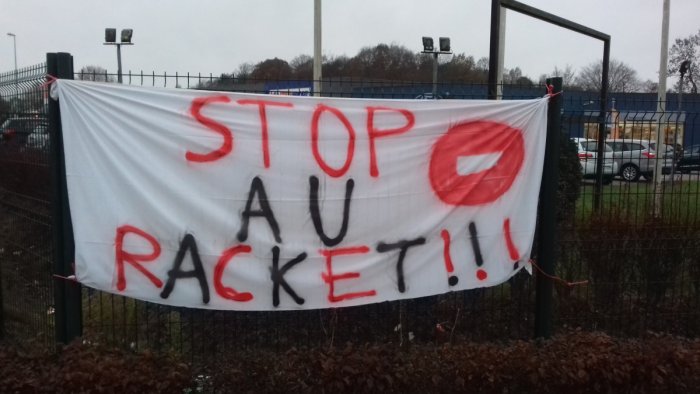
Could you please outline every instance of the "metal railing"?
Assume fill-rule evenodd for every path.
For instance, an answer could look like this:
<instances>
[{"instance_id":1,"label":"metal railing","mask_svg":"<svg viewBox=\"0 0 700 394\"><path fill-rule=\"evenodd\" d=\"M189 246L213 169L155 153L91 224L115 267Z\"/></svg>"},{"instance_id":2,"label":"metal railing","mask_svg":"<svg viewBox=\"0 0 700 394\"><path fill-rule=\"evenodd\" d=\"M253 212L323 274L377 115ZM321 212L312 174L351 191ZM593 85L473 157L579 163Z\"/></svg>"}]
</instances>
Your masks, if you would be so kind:
<instances>
[{"instance_id":1,"label":"metal railing","mask_svg":"<svg viewBox=\"0 0 700 394\"><path fill-rule=\"evenodd\" d=\"M636 181L615 176L602 186L600 211L593 208L595 180L581 180L581 168L589 158L569 142L572 137L596 139L599 128L599 97L596 92L563 92L562 132L558 202L555 208L559 238L555 272L563 281L554 281L554 332L571 329L598 330L617 335L636 336L652 330L694 337L700 336L700 270L695 262L700 251L700 170L675 171L664 176L663 196L656 196L653 185L642 176ZM130 299L86 288L82 290L82 325L85 338L106 341L137 349L174 350L189 356L194 363L215 360L218 354L240 350L270 349L282 351L294 346L328 346L351 342L440 343L446 341L520 339L532 337L535 305L533 278L523 272L501 286L417 299L340 309L274 312L229 312L170 307ZM2 278L2 308L8 339L20 339L32 334L42 335L46 343L53 341L51 266L53 245L51 239L50 182L42 182L33 169L47 166L24 150L15 157L0 151L0 210L0 262ZM683 112L674 116L676 96L669 94L668 113L656 113L654 95L611 93L606 133L623 140L645 139L654 127L662 127L685 149L700 143L700 97L683 97ZM278 94L312 94L313 81L271 81L181 73L125 73L123 83L140 86ZM323 96L376 98L423 99L433 84L402 81L324 79L321 84ZM445 82L438 85L438 94L443 99L486 99L488 86ZM545 93L541 86L503 86L504 99L540 97ZM0 74L0 91L5 102L12 94L13 73ZM1 112L0 120L41 109L31 101L21 101L20 112ZM46 94L38 70L34 83L22 90L23 94ZM111 81L115 75L107 73L76 74L74 78ZM662 217L653 216L652 205L658 197L663 202ZM585 285L568 286L564 281L575 282L587 280ZM678 150L673 161L684 154Z\"/></svg>"},{"instance_id":2,"label":"metal railing","mask_svg":"<svg viewBox=\"0 0 700 394\"><path fill-rule=\"evenodd\" d=\"M0 336L25 341L34 341L51 346L54 342L54 313L53 282L51 269L53 248L52 232L50 162L47 150L28 148L28 141L47 147L49 137L41 133L46 132L48 90L44 85L46 78L46 64L38 65L0 74L0 192ZM34 139L29 138L35 132L42 137Z\"/></svg>"}]
</instances>

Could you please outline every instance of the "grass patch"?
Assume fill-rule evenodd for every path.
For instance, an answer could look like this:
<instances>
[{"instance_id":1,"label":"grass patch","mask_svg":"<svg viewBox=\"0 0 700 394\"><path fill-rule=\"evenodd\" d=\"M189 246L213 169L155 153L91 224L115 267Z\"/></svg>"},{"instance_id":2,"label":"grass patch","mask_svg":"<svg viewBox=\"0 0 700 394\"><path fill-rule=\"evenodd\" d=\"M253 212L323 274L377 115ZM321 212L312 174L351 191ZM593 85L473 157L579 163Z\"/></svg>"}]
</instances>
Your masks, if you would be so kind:
<instances>
[{"instance_id":1,"label":"grass patch","mask_svg":"<svg viewBox=\"0 0 700 394\"><path fill-rule=\"evenodd\" d=\"M655 186L654 182L630 182L604 186L601 201L601 215L619 217L638 224L643 223L654 215ZM680 223L688 224L697 223L700 218L700 181L683 181L665 182L663 190L658 196L661 201L662 210L661 217ZM594 191L596 187L592 184L587 183L582 186L581 195L576 204L576 221L580 223L589 221L594 214Z\"/></svg>"}]
</instances>

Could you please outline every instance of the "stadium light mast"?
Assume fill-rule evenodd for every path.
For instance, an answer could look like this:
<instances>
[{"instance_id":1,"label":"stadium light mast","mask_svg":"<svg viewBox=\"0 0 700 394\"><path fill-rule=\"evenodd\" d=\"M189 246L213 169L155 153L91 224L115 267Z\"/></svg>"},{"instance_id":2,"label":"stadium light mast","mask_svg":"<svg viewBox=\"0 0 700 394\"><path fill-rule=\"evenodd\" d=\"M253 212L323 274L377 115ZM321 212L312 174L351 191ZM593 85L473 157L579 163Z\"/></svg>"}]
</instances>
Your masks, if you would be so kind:
<instances>
[{"instance_id":1,"label":"stadium light mast","mask_svg":"<svg viewBox=\"0 0 700 394\"><path fill-rule=\"evenodd\" d=\"M421 53L433 55L433 82L432 93L433 99L437 99L438 63L438 55L452 54L451 48L450 37L439 37L439 50L435 50L433 38L422 36L423 50Z\"/></svg>"},{"instance_id":2,"label":"stadium light mast","mask_svg":"<svg viewBox=\"0 0 700 394\"><path fill-rule=\"evenodd\" d=\"M118 82L122 84L122 75L121 52L121 45L134 45L131 41L133 33L133 29L122 29L121 31L120 42L116 42L116 28L105 28L105 41L104 45L116 45L117 49L118 71Z\"/></svg>"}]
</instances>

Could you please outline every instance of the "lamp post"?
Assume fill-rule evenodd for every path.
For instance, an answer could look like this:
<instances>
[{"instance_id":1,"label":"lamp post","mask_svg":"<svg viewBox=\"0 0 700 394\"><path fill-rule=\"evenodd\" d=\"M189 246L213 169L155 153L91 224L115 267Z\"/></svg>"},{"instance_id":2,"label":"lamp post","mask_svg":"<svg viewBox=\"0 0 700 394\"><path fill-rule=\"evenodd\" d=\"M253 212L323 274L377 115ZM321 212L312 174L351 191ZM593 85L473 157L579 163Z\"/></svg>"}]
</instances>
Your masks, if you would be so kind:
<instances>
[{"instance_id":1,"label":"lamp post","mask_svg":"<svg viewBox=\"0 0 700 394\"><path fill-rule=\"evenodd\" d=\"M668 53L669 20L670 10L670 0L663 0L662 13L661 45L660 52L659 79L657 93L658 97L657 102L657 111L660 115L655 134L655 139L660 149L663 136L661 130L662 125L661 121L667 109L666 92ZM657 218L661 216L663 192L662 173L662 161L657 158L655 161L653 176L654 184L653 202L654 200L654 217Z\"/></svg>"},{"instance_id":2,"label":"lamp post","mask_svg":"<svg viewBox=\"0 0 700 394\"><path fill-rule=\"evenodd\" d=\"M14 63L15 85L15 89L16 99L19 94L18 87L18 74L17 61L16 40L16 35L13 33L8 32L7 35L13 38L14 59Z\"/></svg>"},{"instance_id":3,"label":"lamp post","mask_svg":"<svg viewBox=\"0 0 700 394\"><path fill-rule=\"evenodd\" d=\"M122 29L119 43L116 42L116 28L105 28L105 41L104 45L116 45L117 49L118 71L118 82L122 84L122 76L121 53L121 45L133 45L133 43L131 42L133 31L132 29Z\"/></svg>"},{"instance_id":4,"label":"lamp post","mask_svg":"<svg viewBox=\"0 0 700 394\"><path fill-rule=\"evenodd\" d=\"M437 90L438 68L438 56L442 54L452 54L450 46L450 38L446 37L439 37L439 43L440 47L437 51L434 46L433 38L423 36L422 40L424 51L423 49L422 53L427 54L432 54L434 59L433 66L433 84L432 93L433 99L437 99Z\"/></svg>"},{"instance_id":5,"label":"lamp post","mask_svg":"<svg viewBox=\"0 0 700 394\"><path fill-rule=\"evenodd\" d=\"M314 96L321 96L322 64L322 4L321 0L314 0L314 46L313 69L313 92Z\"/></svg>"}]
</instances>

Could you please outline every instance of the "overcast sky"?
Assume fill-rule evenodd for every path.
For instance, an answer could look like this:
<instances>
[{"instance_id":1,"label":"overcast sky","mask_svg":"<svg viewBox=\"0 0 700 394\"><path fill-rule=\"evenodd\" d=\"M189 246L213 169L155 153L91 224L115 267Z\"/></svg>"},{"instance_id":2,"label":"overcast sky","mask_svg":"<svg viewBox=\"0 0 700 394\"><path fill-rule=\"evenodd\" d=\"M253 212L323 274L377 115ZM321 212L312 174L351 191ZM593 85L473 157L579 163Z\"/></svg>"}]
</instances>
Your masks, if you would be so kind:
<instances>
[{"instance_id":1,"label":"overcast sky","mask_svg":"<svg viewBox=\"0 0 700 394\"><path fill-rule=\"evenodd\" d=\"M86 65L98 65L116 72L116 49L103 44L105 27L134 28L133 46L123 48L123 70L215 74L234 71L242 62L257 62L274 57L290 60L298 54L313 54L313 0L230 0L226 1L154 0L124 0L112 1L90 0L0 0L0 72L13 70L13 40L6 33L16 33L18 66L23 67L44 61L46 52L71 52L74 57L76 70ZM385 43L401 44L417 52L421 50L421 36L451 36L453 52L471 54L477 59L489 54L490 0L324 0L323 5L323 53L328 56L355 55L362 47ZM658 80L662 0L522 0L522 2L608 34L612 37L611 56L629 64L638 71L641 79ZM525 74L534 79L558 66L563 67L569 64L576 70L602 57L602 42L579 35L509 11L507 17L505 67L519 66ZM700 0L671 0L670 46L675 38L688 36L700 30Z\"/></svg>"}]
</instances>

